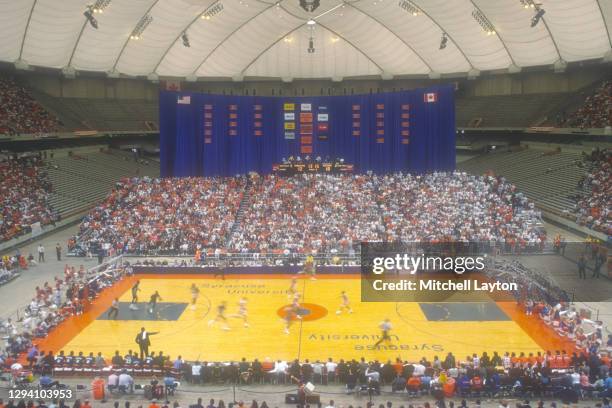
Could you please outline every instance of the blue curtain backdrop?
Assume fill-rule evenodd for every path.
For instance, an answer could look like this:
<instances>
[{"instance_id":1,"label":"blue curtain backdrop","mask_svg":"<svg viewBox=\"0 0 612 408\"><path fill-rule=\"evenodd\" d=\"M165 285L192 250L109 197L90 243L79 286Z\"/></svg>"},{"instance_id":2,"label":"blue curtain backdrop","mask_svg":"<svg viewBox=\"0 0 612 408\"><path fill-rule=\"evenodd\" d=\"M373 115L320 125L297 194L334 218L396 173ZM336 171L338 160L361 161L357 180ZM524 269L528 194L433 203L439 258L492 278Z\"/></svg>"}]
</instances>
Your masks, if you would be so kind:
<instances>
[{"instance_id":1,"label":"blue curtain backdrop","mask_svg":"<svg viewBox=\"0 0 612 408\"><path fill-rule=\"evenodd\" d=\"M249 172L270 173L273 165L290 156L344 158L345 162L354 164L356 172L372 171L376 173L448 171L455 169L455 125L454 92L452 85L407 91L353 96L281 97L233 96L164 91L160 93L160 148L162 177L205 176L232 176Z\"/></svg>"}]
</instances>

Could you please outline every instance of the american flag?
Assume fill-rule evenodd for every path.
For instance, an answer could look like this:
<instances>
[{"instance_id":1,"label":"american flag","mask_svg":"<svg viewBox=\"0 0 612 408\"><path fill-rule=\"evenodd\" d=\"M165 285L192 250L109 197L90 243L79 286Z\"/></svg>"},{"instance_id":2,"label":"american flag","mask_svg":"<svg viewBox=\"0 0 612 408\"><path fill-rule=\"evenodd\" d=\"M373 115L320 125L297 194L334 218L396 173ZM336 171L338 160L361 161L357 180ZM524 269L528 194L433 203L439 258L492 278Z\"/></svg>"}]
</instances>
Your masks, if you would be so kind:
<instances>
[{"instance_id":1,"label":"american flag","mask_svg":"<svg viewBox=\"0 0 612 408\"><path fill-rule=\"evenodd\" d=\"M189 95L185 95L187 96L179 96L177 100L177 104L181 104L188 105L191 103L191 99Z\"/></svg>"}]
</instances>

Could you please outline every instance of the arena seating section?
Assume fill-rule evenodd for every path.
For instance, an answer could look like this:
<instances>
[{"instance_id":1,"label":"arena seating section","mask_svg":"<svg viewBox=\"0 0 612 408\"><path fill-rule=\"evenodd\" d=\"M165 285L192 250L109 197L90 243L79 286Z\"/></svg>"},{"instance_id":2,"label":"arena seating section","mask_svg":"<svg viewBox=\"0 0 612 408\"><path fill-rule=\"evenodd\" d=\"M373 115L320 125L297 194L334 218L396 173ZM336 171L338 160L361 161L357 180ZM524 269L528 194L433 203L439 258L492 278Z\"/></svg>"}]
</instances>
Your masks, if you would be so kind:
<instances>
[{"instance_id":1,"label":"arena seating section","mask_svg":"<svg viewBox=\"0 0 612 408\"><path fill-rule=\"evenodd\" d=\"M0 200L2 211L0 211L0 242L17 237L28 231L31 224L40 220L43 226L90 208L94 203L104 198L117 181L124 177L135 176L154 176L159 174L159 163L155 161L143 161L135 162L130 154L117 151L106 151L86 154L43 159L39 158L19 159L0 158L0 168L3 176L0 180Z\"/></svg>"},{"instance_id":2,"label":"arena seating section","mask_svg":"<svg viewBox=\"0 0 612 408\"><path fill-rule=\"evenodd\" d=\"M135 176L155 176L159 174L159 163L155 161L149 161L145 164L136 162L129 154L114 150L110 151L59 157L47 159L49 177L54 189L49 202L63 216L90 208L94 203L104 198L117 181L124 177Z\"/></svg>"},{"instance_id":3,"label":"arena seating section","mask_svg":"<svg viewBox=\"0 0 612 408\"><path fill-rule=\"evenodd\" d=\"M539 125L575 95L567 93L548 93L544 94L509 95L470 97L456 97L456 126L461 127L526 127Z\"/></svg>"},{"instance_id":4,"label":"arena seating section","mask_svg":"<svg viewBox=\"0 0 612 408\"><path fill-rule=\"evenodd\" d=\"M29 230L30 225L39 222L44 226L55 222L57 218L56 212L52 207L49 197L52 190L43 162L36 156L22 158L8 157L0 158L0 242L22 235Z\"/></svg>"},{"instance_id":5,"label":"arena seating section","mask_svg":"<svg viewBox=\"0 0 612 408\"><path fill-rule=\"evenodd\" d=\"M579 182L580 191L576 207L573 212L577 222L608 235L612 235L612 152L610 149L601 151L597 150L591 153L587 166L588 170L584 179Z\"/></svg>"},{"instance_id":6,"label":"arena seating section","mask_svg":"<svg viewBox=\"0 0 612 408\"><path fill-rule=\"evenodd\" d=\"M539 248L545 237L538 232L539 216L527 199L511 185L490 177L486 178L461 174L434 173L426 176L394 175L381 176L361 175L304 175L288 178L251 176L246 183L246 177L123 181L105 201L94 208L81 224L81 236L77 241L86 249L111 244L118 252L160 254L193 254L199 246L241 253L282 253L286 251L297 253L350 253L360 241L436 239L443 240L452 237L487 242L503 238L507 244L515 244L519 247ZM206 227L210 216L221 221L223 228ZM203 201L198 206L190 203L201 194ZM422 216L422 220L412 226L411 221ZM133 225L147 225L135 231ZM241 204L235 200L239 195L243 197ZM172 220L186 218L183 224Z\"/></svg>"},{"instance_id":7,"label":"arena seating section","mask_svg":"<svg viewBox=\"0 0 612 408\"><path fill-rule=\"evenodd\" d=\"M19 134L39 134L53 132L59 130L61 124L55 116L47 111L32 95L27 89L20 85L11 78L5 77L0 77L0 134L18 135Z\"/></svg>"},{"instance_id":8,"label":"arena seating section","mask_svg":"<svg viewBox=\"0 0 612 408\"><path fill-rule=\"evenodd\" d=\"M602 128L608 126L612 126L612 81L605 81L587 96L582 103L577 109L559 120L559 125L565 127L596 128Z\"/></svg>"},{"instance_id":9,"label":"arena seating section","mask_svg":"<svg viewBox=\"0 0 612 408\"><path fill-rule=\"evenodd\" d=\"M553 152L535 149L525 149L519 151L485 154L458 164L458 168L474 174L483 174L487 172L492 172L497 175L502 175L514 184L539 206L561 213L575 207L575 201L572 197L577 193L577 187L579 180L585 175L585 169L578 167L576 163L582 159L579 153Z\"/></svg>"},{"instance_id":10,"label":"arena seating section","mask_svg":"<svg viewBox=\"0 0 612 408\"><path fill-rule=\"evenodd\" d=\"M122 131L157 130L158 116L158 105L157 101L134 99L111 99L89 98L58 98L39 92L35 92L36 98L47 107L50 111L54 112L61 118L67 129L76 130L90 129L95 130Z\"/></svg>"}]
</instances>

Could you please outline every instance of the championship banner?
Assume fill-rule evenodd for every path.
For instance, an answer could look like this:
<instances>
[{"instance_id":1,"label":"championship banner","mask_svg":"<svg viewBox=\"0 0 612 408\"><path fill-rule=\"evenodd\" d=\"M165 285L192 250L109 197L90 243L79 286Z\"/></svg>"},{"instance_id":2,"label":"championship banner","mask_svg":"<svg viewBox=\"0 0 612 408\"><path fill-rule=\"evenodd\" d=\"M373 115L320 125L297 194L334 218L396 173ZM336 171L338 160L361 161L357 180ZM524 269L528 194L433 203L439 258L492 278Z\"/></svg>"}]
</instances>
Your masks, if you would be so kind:
<instances>
[{"instance_id":1,"label":"championship banner","mask_svg":"<svg viewBox=\"0 0 612 408\"><path fill-rule=\"evenodd\" d=\"M253 133L255 137L259 137L263 136L263 130L261 129L263 126L263 106L260 104L255 104L253 107L253 126L254 130Z\"/></svg>"},{"instance_id":2,"label":"championship banner","mask_svg":"<svg viewBox=\"0 0 612 408\"><path fill-rule=\"evenodd\" d=\"M352 120L353 118L352 126L352 130L351 132L352 136L356 136L357 137L361 135L361 113L360 115L361 105L357 105L353 104L351 108L352 112Z\"/></svg>"},{"instance_id":3,"label":"championship banner","mask_svg":"<svg viewBox=\"0 0 612 408\"><path fill-rule=\"evenodd\" d=\"M376 144L383 144L385 141L385 123L384 119L385 115L384 111L385 109L385 104L376 104L376 115L375 113L376 121Z\"/></svg>"},{"instance_id":4,"label":"championship banner","mask_svg":"<svg viewBox=\"0 0 612 408\"><path fill-rule=\"evenodd\" d=\"M205 104L204 107L204 144L212 144L213 128L213 104Z\"/></svg>"},{"instance_id":5,"label":"championship banner","mask_svg":"<svg viewBox=\"0 0 612 408\"><path fill-rule=\"evenodd\" d=\"M313 122L312 103L300 103L299 123L300 145L301 145L300 152L303 154L311 154L313 151L313 145L312 147L313 139Z\"/></svg>"},{"instance_id":6,"label":"championship banner","mask_svg":"<svg viewBox=\"0 0 612 408\"><path fill-rule=\"evenodd\" d=\"M410 134L410 104L401 104L401 113L400 115L402 120L400 124L400 140L401 144L408 145L410 142L409 138Z\"/></svg>"},{"instance_id":7,"label":"championship banner","mask_svg":"<svg viewBox=\"0 0 612 408\"><path fill-rule=\"evenodd\" d=\"M284 138L290 140L294 140L295 138L295 132L285 132L284 134Z\"/></svg>"},{"instance_id":8,"label":"championship banner","mask_svg":"<svg viewBox=\"0 0 612 408\"><path fill-rule=\"evenodd\" d=\"M283 108L284 111L294 111L295 109L295 104L293 103L284 103Z\"/></svg>"},{"instance_id":9,"label":"championship banner","mask_svg":"<svg viewBox=\"0 0 612 408\"><path fill-rule=\"evenodd\" d=\"M327 112L327 106L318 106L318 112L316 116L317 124L317 132L318 140L324 141L328 139L328 132L329 128L328 123L329 119L329 115Z\"/></svg>"},{"instance_id":10,"label":"championship banner","mask_svg":"<svg viewBox=\"0 0 612 408\"><path fill-rule=\"evenodd\" d=\"M237 136L238 134L237 128L238 126L238 106L235 104L231 104L229 105L228 106L228 136Z\"/></svg>"},{"instance_id":11,"label":"championship banner","mask_svg":"<svg viewBox=\"0 0 612 408\"><path fill-rule=\"evenodd\" d=\"M295 130L295 123L293 122L285 122L284 125L284 129L287 130Z\"/></svg>"},{"instance_id":12,"label":"championship banner","mask_svg":"<svg viewBox=\"0 0 612 408\"><path fill-rule=\"evenodd\" d=\"M312 113L300 113L300 123L310 123L313 121L313 117Z\"/></svg>"},{"instance_id":13,"label":"championship banner","mask_svg":"<svg viewBox=\"0 0 612 408\"><path fill-rule=\"evenodd\" d=\"M301 124L300 129L300 133L303 134L312 134L313 132L313 125L311 124Z\"/></svg>"}]
</instances>

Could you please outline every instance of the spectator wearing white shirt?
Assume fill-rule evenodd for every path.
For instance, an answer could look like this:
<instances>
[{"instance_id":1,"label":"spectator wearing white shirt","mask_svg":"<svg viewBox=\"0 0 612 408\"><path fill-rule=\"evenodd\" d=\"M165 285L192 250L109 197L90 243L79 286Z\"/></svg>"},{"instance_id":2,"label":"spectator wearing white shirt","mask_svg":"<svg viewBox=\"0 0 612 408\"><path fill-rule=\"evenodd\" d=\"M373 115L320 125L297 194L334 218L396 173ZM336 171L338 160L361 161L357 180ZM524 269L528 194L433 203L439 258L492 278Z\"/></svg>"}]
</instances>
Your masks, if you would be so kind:
<instances>
[{"instance_id":1,"label":"spectator wearing white shirt","mask_svg":"<svg viewBox=\"0 0 612 408\"><path fill-rule=\"evenodd\" d=\"M270 373L274 374L274 379L277 384L284 383L288 368L288 363L285 361L278 360L275 364L274 368L273 369Z\"/></svg>"},{"instance_id":2,"label":"spectator wearing white shirt","mask_svg":"<svg viewBox=\"0 0 612 408\"><path fill-rule=\"evenodd\" d=\"M119 376L118 383L118 384L120 391L125 392L133 392L133 388L134 382L133 378L128 374L126 370L123 370Z\"/></svg>"},{"instance_id":3,"label":"spectator wearing white shirt","mask_svg":"<svg viewBox=\"0 0 612 408\"><path fill-rule=\"evenodd\" d=\"M327 373L328 381L334 381L336 377L336 371L338 364L333 361L330 357L325 365Z\"/></svg>"},{"instance_id":4,"label":"spectator wearing white shirt","mask_svg":"<svg viewBox=\"0 0 612 408\"><path fill-rule=\"evenodd\" d=\"M199 384L201 380L202 368L202 364L198 361L196 361L192 366L192 373L191 371L192 376L192 380L195 384Z\"/></svg>"},{"instance_id":5,"label":"spectator wearing white shirt","mask_svg":"<svg viewBox=\"0 0 612 408\"><path fill-rule=\"evenodd\" d=\"M107 386L110 392L111 391L117 389L119 385L119 376L115 373L117 372L112 372L108 377L107 382Z\"/></svg>"}]
</instances>

